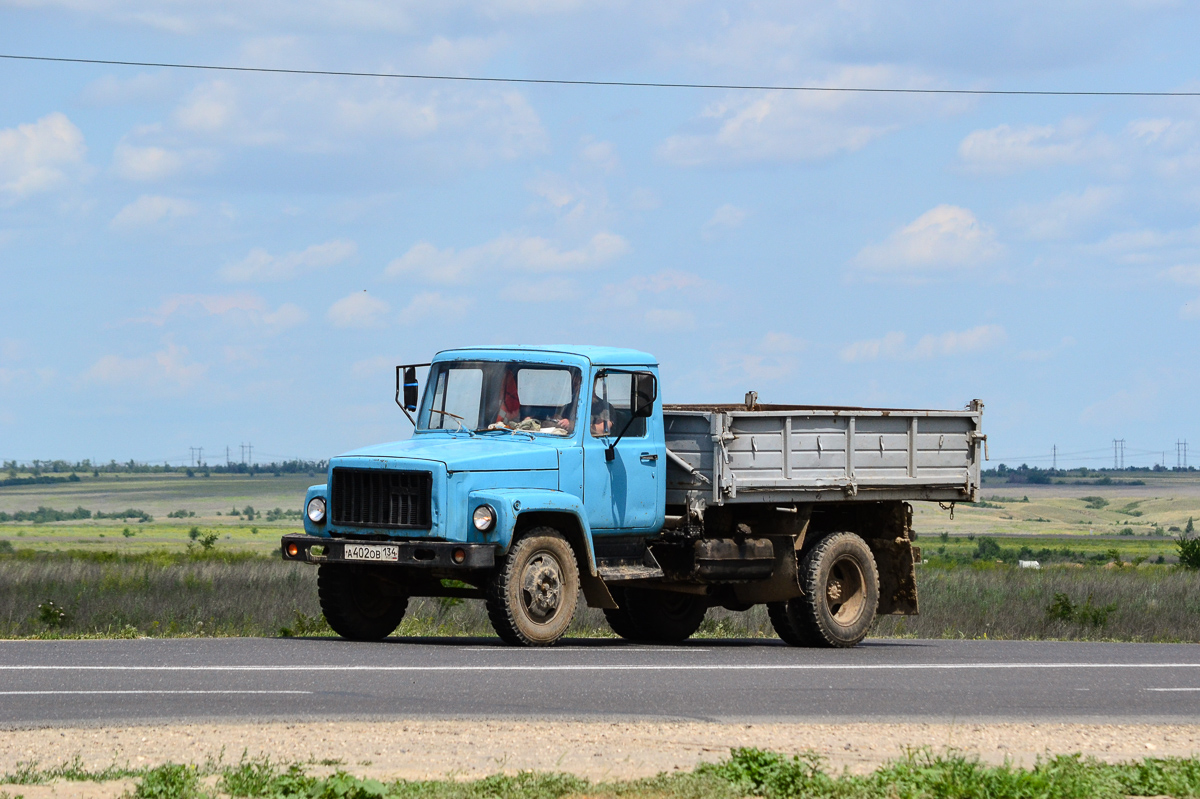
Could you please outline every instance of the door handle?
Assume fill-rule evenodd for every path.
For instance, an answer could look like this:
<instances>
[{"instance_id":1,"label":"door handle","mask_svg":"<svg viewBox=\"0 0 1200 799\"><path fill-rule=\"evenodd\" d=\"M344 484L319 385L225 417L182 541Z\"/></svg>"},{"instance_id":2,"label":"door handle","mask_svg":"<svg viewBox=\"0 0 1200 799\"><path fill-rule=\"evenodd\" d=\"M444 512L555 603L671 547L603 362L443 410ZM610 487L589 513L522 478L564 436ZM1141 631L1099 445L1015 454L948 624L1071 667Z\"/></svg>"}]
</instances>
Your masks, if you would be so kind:
<instances>
[{"instance_id":1,"label":"door handle","mask_svg":"<svg viewBox=\"0 0 1200 799\"><path fill-rule=\"evenodd\" d=\"M655 453L642 452L640 456L641 460L656 462L658 459L658 455Z\"/></svg>"}]
</instances>

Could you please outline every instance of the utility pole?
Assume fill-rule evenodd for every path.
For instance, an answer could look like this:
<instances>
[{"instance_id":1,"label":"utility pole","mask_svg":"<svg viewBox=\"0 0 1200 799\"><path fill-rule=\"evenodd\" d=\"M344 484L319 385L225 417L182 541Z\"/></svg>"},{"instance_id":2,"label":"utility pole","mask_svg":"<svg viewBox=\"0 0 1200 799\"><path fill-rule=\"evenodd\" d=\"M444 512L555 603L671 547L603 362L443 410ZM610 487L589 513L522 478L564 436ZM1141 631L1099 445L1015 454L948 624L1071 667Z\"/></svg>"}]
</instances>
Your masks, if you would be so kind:
<instances>
[{"instance_id":1,"label":"utility pole","mask_svg":"<svg viewBox=\"0 0 1200 799\"><path fill-rule=\"evenodd\" d=\"M226 464L227 468L230 465L229 446L227 445L225 449L226 449Z\"/></svg>"},{"instance_id":2,"label":"utility pole","mask_svg":"<svg viewBox=\"0 0 1200 799\"><path fill-rule=\"evenodd\" d=\"M241 452L241 465L245 465L246 461L245 444L241 442L240 446Z\"/></svg>"},{"instance_id":3,"label":"utility pole","mask_svg":"<svg viewBox=\"0 0 1200 799\"><path fill-rule=\"evenodd\" d=\"M196 459L197 447L189 447L190 453L190 460L189 462L191 466L196 466Z\"/></svg>"},{"instance_id":4,"label":"utility pole","mask_svg":"<svg viewBox=\"0 0 1200 799\"><path fill-rule=\"evenodd\" d=\"M1053 454L1052 457L1052 469L1056 471L1057 469L1057 448L1055 444L1052 449Z\"/></svg>"},{"instance_id":5,"label":"utility pole","mask_svg":"<svg viewBox=\"0 0 1200 799\"><path fill-rule=\"evenodd\" d=\"M1118 443L1116 439L1113 439L1112 443L1113 445L1113 455L1114 459L1113 464L1113 468L1115 471L1118 467L1117 445Z\"/></svg>"},{"instance_id":6,"label":"utility pole","mask_svg":"<svg viewBox=\"0 0 1200 799\"><path fill-rule=\"evenodd\" d=\"M203 447L198 447L199 456L197 462L197 466L203 466Z\"/></svg>"},{"instance_id":7,"label":"utility pole","mask_svg":"<svg viewBox=\"0 0 1200 799\"><path fill-rule=\"evenodd\" d=\"M253 459L253 445L248 443L247 447L249 456L249 462L252 467L254 462Z\"/></svg>"}]
</instances>

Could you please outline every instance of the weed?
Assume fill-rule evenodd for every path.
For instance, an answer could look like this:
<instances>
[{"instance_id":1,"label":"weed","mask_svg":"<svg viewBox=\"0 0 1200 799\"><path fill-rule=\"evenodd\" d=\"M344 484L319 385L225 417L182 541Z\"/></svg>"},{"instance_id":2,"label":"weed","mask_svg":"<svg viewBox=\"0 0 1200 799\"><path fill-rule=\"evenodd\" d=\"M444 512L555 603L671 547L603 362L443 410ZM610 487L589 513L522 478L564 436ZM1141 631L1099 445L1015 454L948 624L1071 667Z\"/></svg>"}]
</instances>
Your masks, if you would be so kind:
<instances>
[{"instance_id":1,"label":"weed","mask_svg":"<svg viewBox=\"0 0 1200 799\"><path fill-rule=\"evenodd\" d=\"M294 621L292 626L281 626L278 631L279 637L301 637L318 634L330 635L332 631L323 615L311 616L297 609L294 613Z\"/></svg>"},{"instance_id":2,"label":"weed","mask_svg":"<svg viewBox=\"0 0 1200 799\"><path fill-rule=\"evenodd\" d=\"M208 795L201 790L197 767L190 765L166 764L146 771L132 792L132 799L203 799Z\"/></svg>"},{"instance_id":3,"label":"weed","mask_svg":"<svg viewBox=\"0 0 1200 799\"><path fill-rule=\"evenodd\" d=\"M1046 617L1048 621L1072 622L1095 627L1102 627L1107 624L1109 615L1117 609L1117 603L1112 603L1102 606L1093 605L1093 597L1090 593L1084 605L1074 604L1066 593L1056 592L1053 600L1046 610Z\"/></svg>"},{"instance_id":4,"label":"weed","mask_svg":"<svg viewBox=\"0 0 1200 799\"><path fill-rule=\"evenodd\" d=\"M52 601L47 601L38 605L38 618L40 622L48 628L60 628L69 621L70 617L67 611Z\"/></svg>"}]
</instances>

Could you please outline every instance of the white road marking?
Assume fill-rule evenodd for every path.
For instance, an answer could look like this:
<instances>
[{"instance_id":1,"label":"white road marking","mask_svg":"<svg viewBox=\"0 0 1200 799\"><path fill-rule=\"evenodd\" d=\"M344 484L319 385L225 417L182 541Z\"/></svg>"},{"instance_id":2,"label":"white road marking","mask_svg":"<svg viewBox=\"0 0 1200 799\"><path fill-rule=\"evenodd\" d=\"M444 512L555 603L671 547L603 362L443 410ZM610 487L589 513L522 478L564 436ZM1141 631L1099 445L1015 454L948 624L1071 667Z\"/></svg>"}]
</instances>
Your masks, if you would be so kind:
<instances>
[{"instance_id":1,"label":"white road marking","mask_svg":"<svg viewBox=\"0 0 1200 799\"><path fill-rule=\"evenodd\" d=\"M19 691L0 691L0 696L51 695L83 695L170 694L201 694L205 695L220 694L251 694L255 695L270 694L311 694L313 691L295 690L148 690L112 690L96 689L94 690L41 690Z\"/></svg>"},{"instance_id":2,"label":"white road marking","mask_svg":"<svg viewBox=\"0 0 1200 799\"><path fill-rule=\"evenodd\" d=\"M1160 692L1200 692L1200 687L1181 687L1177 688L1146 688L1145 691Z\"/></svg>"},{"instance_id":3,"label":"white road marking","mask_svg":"<svg viewBox=\"0 0 1200 799\"><path fill-rule=\"evenodd\" d=\"M1019 663L986 662L982 663L835 664L557 664L532 663L521 665L502 664L481 665L217 665L0 665L0 671L112 671L247 672L387 672L556 671L880 671L1033 670L1110 669L1200 669L1200 663L1095 663L1079 662Z\"/></svg>"}]
</instances>

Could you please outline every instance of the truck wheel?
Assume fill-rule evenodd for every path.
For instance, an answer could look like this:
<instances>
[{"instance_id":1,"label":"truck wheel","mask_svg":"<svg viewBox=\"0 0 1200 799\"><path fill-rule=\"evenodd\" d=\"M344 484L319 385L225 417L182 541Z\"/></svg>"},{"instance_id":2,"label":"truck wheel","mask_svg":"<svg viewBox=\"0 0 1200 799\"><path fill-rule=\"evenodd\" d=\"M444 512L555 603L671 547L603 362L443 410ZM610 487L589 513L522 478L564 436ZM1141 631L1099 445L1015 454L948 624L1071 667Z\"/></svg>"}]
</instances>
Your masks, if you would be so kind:
<instances>
[{"instance_id":1,"label":"truck wheel","mask_svg":"<svg viewBox=\"0 0 1200 799\"><path fill-rule=\"evenodd\" d=\"M321 564L318 569L318 596L322 612L333 631L343 638L362 641L376 641L384 639L398 627L407 609L408 599L392 582L383 579L369 567L339 564Z\"/></svg>"},{"instance_id":2,"label":"truck wheel","mask_svg":"<svg viewBox=\"0 0 1200 799\"><path fill-rule=\"evenodd\" d=\"M878 573L874 559L865 541L854 533L836 533L823 539L812 548L800 564L800 579L805 595L768 608L772 623L780 637L790 645L837 647L853 647L865 637L875 617L879 595Z\"/></svg>"},{"instance_id":3,"label":"truck wheel","mask_svg":"<svg viewBox=\"0 0 1200 799\"><path fill-rule=\"evenodd\" d=\"M605 608L603 612L610 627L619 637L629 640L638 640L637 629L629 613L624 589L610 587L610 593L619 606L612 609Z\"/></svg>"},{"instance_id":4,"label":"truck wheel","mask_svg":"<svg viewBox=\"0 0 1200 799\"><path fill-rule=\"evenodd\" d=\"M508 644L530 646L550 646L566 633L577 607L580 584L576 559L570 545L556 529L540 526L531 530L512 546L508 554L497 567L486 588L486 604L490 621L500 638Z\"/></svg>"},{"instance_id":5,"label":"truck wheel","mask_svg":"<svg viewBox=\"0 0 1200 799\"><path fill-rule=\"evenodd\" d=\"M702 597L688 594L631 588L624 591L628 618L632 623L634 636L626 636L634 640L653 643L678 643L692 636L699 628L707 612L708 602Z\"/></svg>"}]
</instances>

